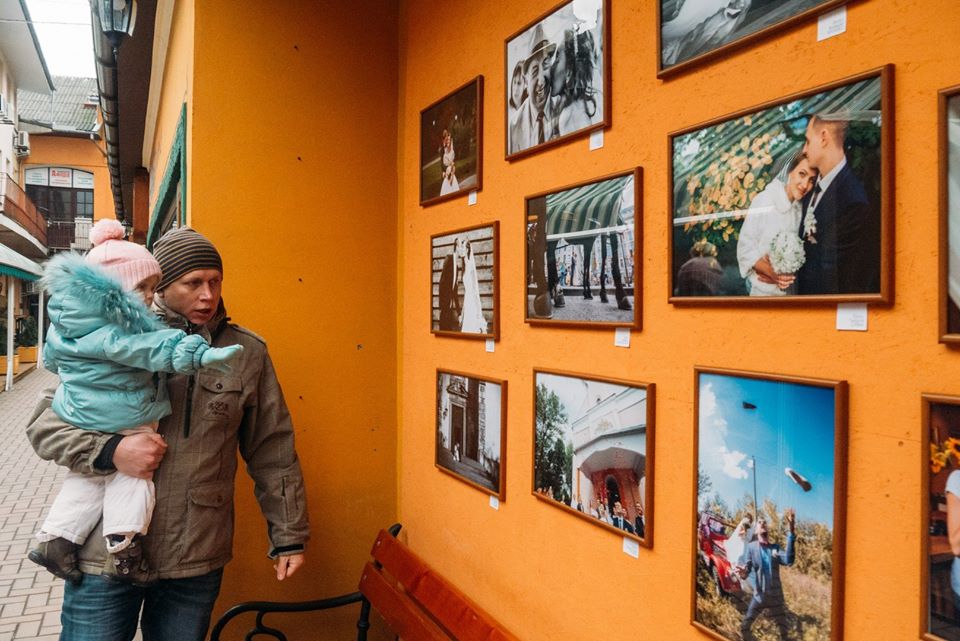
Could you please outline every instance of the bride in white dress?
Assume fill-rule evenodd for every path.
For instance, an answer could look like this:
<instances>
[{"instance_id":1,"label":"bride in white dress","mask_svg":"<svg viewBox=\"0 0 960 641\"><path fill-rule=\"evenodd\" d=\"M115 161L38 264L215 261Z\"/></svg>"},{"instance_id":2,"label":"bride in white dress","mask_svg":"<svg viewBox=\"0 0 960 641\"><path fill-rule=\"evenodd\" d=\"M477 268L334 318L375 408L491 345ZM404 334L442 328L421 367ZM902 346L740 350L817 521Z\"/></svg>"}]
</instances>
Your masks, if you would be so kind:
<instances>
[{"instance_id":1,"label":"bride in white dress","mask_svg":"<svg viewBox=\"0 0 960 641\"><path fill-rule=\"evenodd\" d=\"M770 263L769 254L772 241L780 232L790 232L798 234L802 215L802 200L812 188L817 177L817 172L811 168L802 150L791 155L785 165L763 190L753 198L741 228L737 246L737 255L740 272L747 282L750 296L782 296L792 292L794 274L777 274Z\"/></svg>"},{"instance_id":2,"label":"bride in white dress","mask_svg":"<svg viewBox=\"0 0 960 641\"><path fill-rule=\"evenodd\" d=\"M478 333L483 334L487 332L487 322L483 315L476 264L471 245L467 242L467 252L464 262L463 280L464 294L462 313L461 331L465 333Z\"/></svg>"},{"instance_id":3,"label":"bride in white dress","mask_svg":"<svg viewBox=\"0 0 960 641\"><path fill-rule=\"evenodd\" d=\"M444 130L443 135L442 151L441 160L443 168L442 183L441 181L440 196L459 191L459 185L455 173L455 154L452 141L452 137L448 131Z\"/></svg>"}]
</instances>

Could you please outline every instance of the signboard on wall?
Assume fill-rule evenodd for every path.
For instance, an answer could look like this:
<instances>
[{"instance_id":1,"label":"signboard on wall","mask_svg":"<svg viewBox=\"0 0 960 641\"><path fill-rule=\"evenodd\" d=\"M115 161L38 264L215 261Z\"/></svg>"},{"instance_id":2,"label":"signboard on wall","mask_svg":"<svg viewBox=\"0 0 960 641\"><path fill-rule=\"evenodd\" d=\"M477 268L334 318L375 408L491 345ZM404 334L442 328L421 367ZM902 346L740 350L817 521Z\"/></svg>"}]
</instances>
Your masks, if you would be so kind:
<instances>
[{"instance_id":1,"label":"signboard on wall","mask_svg":"<svg viewBox=\"0 0 960 641\"><path fill-rule=\"evenodd\" d=\"M92 173L78 170L74 170L73 173L73 187L80 189L94 189L94 177Z\"/></svg>"},{"instance_id":2,"label":"signboard on wall","mask_svg":"<svg viewBox=\"0 0 960 641\"><path fill-rule=\"evenodd\" d=\"M63 187L70 188L73 186L72 181L73 170L65 168L50 168L49 185L53 187Z\"/></svg>"},{"instance_id":3,"label":"signboard on wall","mask_svg":"<svg viewBox=\"0 0 960 641\"><path fill-rule=\"evenodd\" d=\"M34 185L47 186L49 183L49 170L46 166L41 168L27 168L25 171L25 183L28 185Z\"/></svg>"}]
</instances>

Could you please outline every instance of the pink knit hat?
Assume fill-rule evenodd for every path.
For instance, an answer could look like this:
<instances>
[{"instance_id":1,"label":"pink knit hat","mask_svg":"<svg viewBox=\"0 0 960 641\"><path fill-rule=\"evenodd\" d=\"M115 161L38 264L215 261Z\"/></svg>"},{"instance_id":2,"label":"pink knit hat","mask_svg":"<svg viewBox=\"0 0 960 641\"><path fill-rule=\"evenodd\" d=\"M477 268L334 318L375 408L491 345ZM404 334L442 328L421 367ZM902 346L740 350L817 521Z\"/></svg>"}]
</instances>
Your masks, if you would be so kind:
<instances>
[{"instance_id":1,"label":"pink knit hat","mask_svg":"<svg viewBox=\"0 0 960 641\"><path fill-rule=\"evenodd\" d=\"M121 223L115 219L101 219L92 226L89 236L94 246L85 257L86 263L97 265L119 279L124 290L131 291L142 281L153 275L161 276L161 266L145 247L124 240L125 230Z\"/></svg>"}]
</instances>

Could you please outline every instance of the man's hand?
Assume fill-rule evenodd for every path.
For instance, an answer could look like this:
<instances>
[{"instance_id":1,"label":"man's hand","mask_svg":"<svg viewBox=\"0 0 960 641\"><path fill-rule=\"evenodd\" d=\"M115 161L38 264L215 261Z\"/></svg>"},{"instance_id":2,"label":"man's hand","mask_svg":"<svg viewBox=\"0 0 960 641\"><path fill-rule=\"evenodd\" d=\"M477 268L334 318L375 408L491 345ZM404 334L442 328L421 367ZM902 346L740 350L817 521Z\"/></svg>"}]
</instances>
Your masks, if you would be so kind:
<instances>
[{"instance_id":1,"label":"man's hand","mask_svg":"<svg viewBox=\"0 0 960 641\"><path fill-rule=\"evenodd\" d=\"M305 559L304 554L295 554L277 557L275 567L277 580L281 582L285 578L293 575L304 563Z\"/></svg>"},{"instance_id":2,"label":"man's hand","mask_svg":"<svg viewBox=\"0 0 960 641\"><path fill-rule=\"evenodd\" d=\"M792 508L788 508L784 513L784 517L787 523L788 529L791 534L795 534L795 510Z\"/></svg>"},{"instance_id":3,"label":"man's hand","mask_svg":"<svg viewBox=\"0 0 960 641\"><path fill-rule=\"evenodd\" d=\"M149 479L158 467L167 449L167 444L159 434L143 432L123 437L118 444L113 456L113 463L118 471L133 477Z\"/></svg>"}]
</instances>

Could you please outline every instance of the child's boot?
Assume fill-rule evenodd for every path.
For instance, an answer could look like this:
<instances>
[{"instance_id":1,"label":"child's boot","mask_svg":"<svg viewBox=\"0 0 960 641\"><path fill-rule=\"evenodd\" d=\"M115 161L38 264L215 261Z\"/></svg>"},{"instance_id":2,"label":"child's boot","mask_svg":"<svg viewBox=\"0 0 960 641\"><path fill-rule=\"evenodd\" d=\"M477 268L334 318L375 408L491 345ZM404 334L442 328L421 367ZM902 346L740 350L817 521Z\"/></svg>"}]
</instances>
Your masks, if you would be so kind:
<instances>
[{"instance_id":1,"label":"child's boot","mask_svg":"<svg viewBox=\"0 0 960 641\"><path fill-rule=\"evenodd\" d=\"M134 536L126 546L113 552L109 552L102 570L102 575L107 581L130 584L140 587L144 587L154 584L157 579L143 555L142 544L139 536ZM108 549L124 541L125 537L112 535L108 539Z\"/></svg>"},{"instance_id":2,"label":"child's boot","mask_svg":"<svg viewBox=\"0 0 960 641\"><path fill-rule=\"evenodd\" d=\"M82 578L82 574L77 565L77 553L80 546L62 537L58 537L47 541L42 541L36 547L28 553L28 558L33 562L44 567L55 576L65 579L75 585L79 584Z\"/></svg>"}]
</instances>

